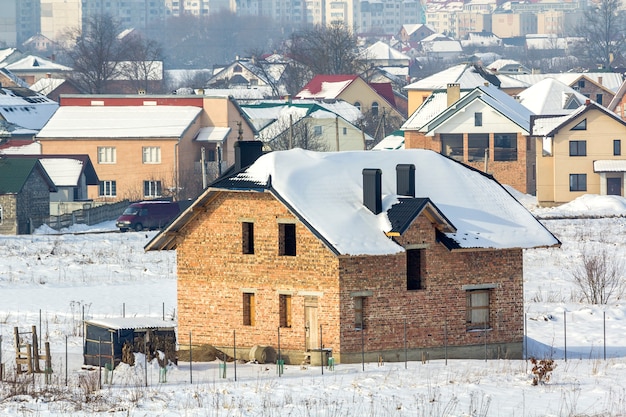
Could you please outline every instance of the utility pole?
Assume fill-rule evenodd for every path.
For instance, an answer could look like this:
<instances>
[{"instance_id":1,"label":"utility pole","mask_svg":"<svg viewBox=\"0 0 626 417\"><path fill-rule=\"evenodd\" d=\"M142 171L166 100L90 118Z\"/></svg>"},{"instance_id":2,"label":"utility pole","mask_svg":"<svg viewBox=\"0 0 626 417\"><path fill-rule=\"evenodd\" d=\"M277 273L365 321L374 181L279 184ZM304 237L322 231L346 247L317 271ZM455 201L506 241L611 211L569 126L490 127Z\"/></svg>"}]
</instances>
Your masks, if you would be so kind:
<instances>
[{"instance_id":1,"label":"utility pole","mask_svg":"<svg viewBox=\"0 0 626 417\"><path fill-rule=\"evenodd\" d=\"M339 129L338 116L336 116L335 122L336 140L336 151L338 151L340 150L339 141Z\"/></svg>"},{"instance_id":2,"label":"utility pole","mask_svg":"<svg viewBox=\"0 0 626 417\"><path fill-rule=\"evenodd\" d=\"M206 165L205 153L205 149L203 146L201 149L201 159L202 179L202 183L203 189L205 189L207 185Z\"/></svg>"}]
</instances>

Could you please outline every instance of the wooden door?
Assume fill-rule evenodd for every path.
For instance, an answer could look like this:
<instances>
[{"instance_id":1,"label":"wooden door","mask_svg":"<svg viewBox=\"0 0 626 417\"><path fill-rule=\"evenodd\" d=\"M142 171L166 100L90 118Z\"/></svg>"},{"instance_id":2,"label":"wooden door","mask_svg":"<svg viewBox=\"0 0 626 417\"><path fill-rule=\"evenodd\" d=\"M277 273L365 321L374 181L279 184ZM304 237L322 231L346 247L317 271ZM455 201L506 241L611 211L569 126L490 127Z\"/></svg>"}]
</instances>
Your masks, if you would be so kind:
<instances>
[{"instance_id":1,"label":"wooden door","mask_svg":"<svg viewBox=\"0 0 626 417\"><path fill-rule=\"evenodd\" d=\"M317 312L318 305L318 301L317 297L311 297L305 297L304 304L305 328L305 346L307 351L320 348L319 343L319 328Z\"/></svg>"},{"instance_id":2,"label":"wooden door","mask_svg":"<svg viewBox=\"0 0 626 417\"><path fill-rule=\"evenodd\" d=\"M607 195L621 195L621 178L607 178Z\"/></svg>"}]
</instances>

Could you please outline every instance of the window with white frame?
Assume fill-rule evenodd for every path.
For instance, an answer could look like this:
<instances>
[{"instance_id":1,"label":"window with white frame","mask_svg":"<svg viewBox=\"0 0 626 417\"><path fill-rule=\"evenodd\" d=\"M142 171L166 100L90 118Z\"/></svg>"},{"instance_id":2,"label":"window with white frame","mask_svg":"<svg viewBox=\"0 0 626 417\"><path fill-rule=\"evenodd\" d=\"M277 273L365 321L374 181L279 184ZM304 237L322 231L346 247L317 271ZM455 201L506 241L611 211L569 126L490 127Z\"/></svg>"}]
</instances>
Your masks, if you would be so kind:
<instances>
[{"instance_id":1,"label":"window with white frame","mask_svg":"<svg viewBox=\"0 0 626 417\"><path fill-rule=\"evenodd\" d=\"M161 163L161 152L160 147L154 146L150 146L146 147L143 147L143 157L142 162L145 164L157 164Z\"/></svg>"},{"instance_id":2,"label":"window with white frame","mask_svg":"<svg viewBox=\"0 0 626 417\"><path fill-rule=\"evenodd\" d=\"M102 197L115 197L116 195L116 181L114 180L102 180L104 181L99 181L99 196Z\"/></svg>"},{"instance_id":3,"label":"window with white frame","mask_svg":"<svg viewBox=\"0 0 626 417\"><path fill-rule=\"evenodd\" d=\"M116 164L116 147L98 147L97 151L98 155L98 164Z\"/></svg>"},{"instance_id":4,"label":"window with white frame","mask_svg":"<svg viewBox=\"0 0 626 417\"><path fill-rule=\"evenodd\" d=\"M161 181L155 180L148 180L144 181L144 197L160 197L162 194L162 185Z\"/></svg>"}]
</instances>

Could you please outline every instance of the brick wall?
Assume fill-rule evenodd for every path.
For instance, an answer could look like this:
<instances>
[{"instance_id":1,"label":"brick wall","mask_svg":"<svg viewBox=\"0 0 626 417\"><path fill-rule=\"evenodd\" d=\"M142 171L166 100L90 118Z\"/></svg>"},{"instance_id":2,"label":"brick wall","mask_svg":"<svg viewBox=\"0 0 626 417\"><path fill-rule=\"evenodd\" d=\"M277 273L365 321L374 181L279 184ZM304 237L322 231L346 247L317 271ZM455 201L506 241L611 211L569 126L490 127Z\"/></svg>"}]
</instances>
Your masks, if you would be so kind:
<instances>
[{"instance_id":1,"label":"brick wall","mask_svg":"<svg viewBox=\"0 0 626 417\"><path fill-rule=\"evenodd\" d=\"M475 347L484 343L486 334L489 346L500 346L515 351L521 347L523 332L522 250L451 252L435 241L435 229L422 215L398 241L403 246L423 248L423 289L412 291L406 289L406 252L385 256L336 256L300 222L296 223L296 256L278 256L279 222L295 222L295 217L269 193L217 193L204 209L181 233L177 249L179 330L181 340L191 332L193 345L208 344L232 349L234 330L238 348L244 351L255 345L268 345L277 348L279 321L279 294L290 294L292 298L292 326L280 329L281 348L288 364L298 362L305 349L306 337L304 299L317 297L317 325L322 327L322 345L333 349L333 356L344 362L360 360L362 347L371 355L383 355L389 360L399 360L404 344L405 325L408 344L413 356L422 349L440 350L447 343L451 348L465 346ZM488 332L467 331L466 323L466 292L463 285L491 284L490 327ZM243 292L255 293L255 325L243 325ZM254 254L242 254L242 222L254 222ZM355 330L354 296L364 296L364 331Z\"/></svg>"},{"instance_id":2,"label":"brick wall","mask_svg":"<svg viewBox=\"0 0 626 417\"><path fill-rule=\"evenodd\" d=\"M517 161L494 161L493 134L490 134L490 141L489 158L487 170L498 182L512 186L517 190L523 193L535 194L536 189L536 185L534 177L534 162L535 158L534 145L533 141L527 142L527 138L519 134L517 136ZM419 132L413 131L405 131L405 149L429 149L439 153L441 150L441 141L439 135L428 137ZM467 165L482 171L486 168L484 161L476 162L471 162L467 160L467 134L464 134L465 154L462 162ZM530 150L527 149L532 146Z\"/></svg>"}]
</instances>

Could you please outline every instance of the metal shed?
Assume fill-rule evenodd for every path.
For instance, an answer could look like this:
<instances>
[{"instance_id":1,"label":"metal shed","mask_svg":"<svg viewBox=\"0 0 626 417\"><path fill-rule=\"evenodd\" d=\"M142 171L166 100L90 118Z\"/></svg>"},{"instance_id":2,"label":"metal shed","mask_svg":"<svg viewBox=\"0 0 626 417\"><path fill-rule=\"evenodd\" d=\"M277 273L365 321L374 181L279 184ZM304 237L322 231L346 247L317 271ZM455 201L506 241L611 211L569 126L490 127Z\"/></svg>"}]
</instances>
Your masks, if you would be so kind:
<instances>
[{"instance_id":1,"label":"metal shed","mask_svg":"<svg viewBox=\"0 0 626 417\"><path fill-rule=\"evenodd\" d=\"M175 322L149 317L135 317L131 318L113 318L89 320L84 322L84 364L95 366L113 365L113 368L123 361L123 353L124 345L128 345L132 352L140 352L148 355L148 360L155 356L157 351L165 352L167 359L175 362L176 331Z\"/></svg>"}]
</instances>

